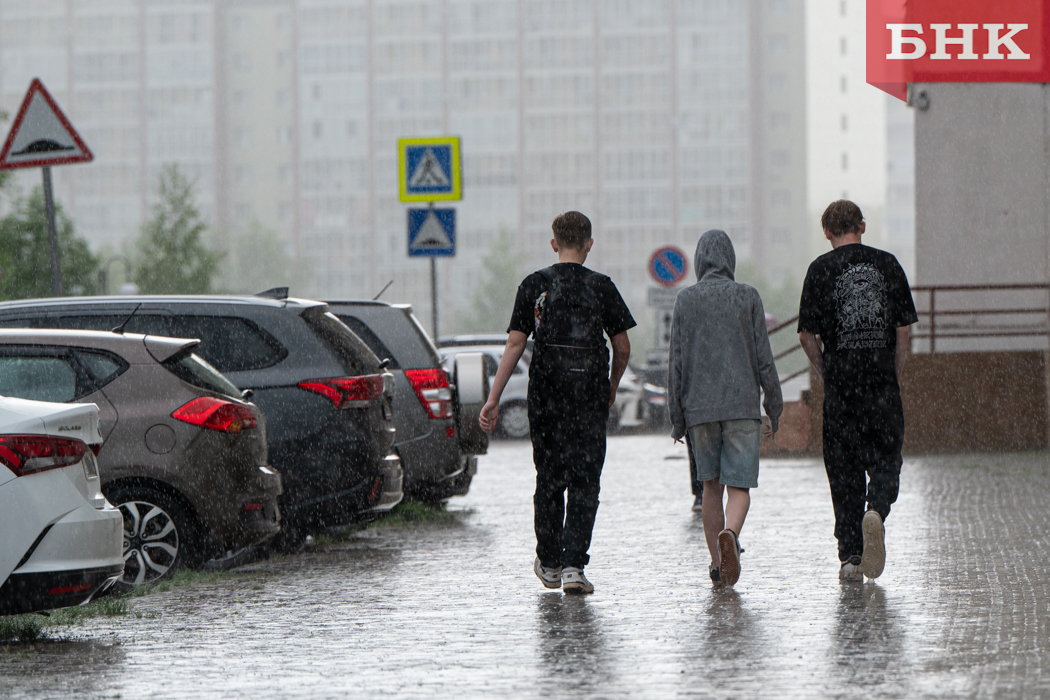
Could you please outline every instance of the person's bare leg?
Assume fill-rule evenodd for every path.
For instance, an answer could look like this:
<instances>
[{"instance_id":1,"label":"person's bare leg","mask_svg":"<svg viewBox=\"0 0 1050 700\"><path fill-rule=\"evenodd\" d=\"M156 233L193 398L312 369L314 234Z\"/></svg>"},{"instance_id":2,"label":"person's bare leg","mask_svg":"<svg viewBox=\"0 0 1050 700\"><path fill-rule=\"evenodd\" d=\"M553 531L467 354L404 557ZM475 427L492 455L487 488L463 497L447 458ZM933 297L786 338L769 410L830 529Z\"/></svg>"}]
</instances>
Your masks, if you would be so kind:
<instances>
[{"instance_id":1,"label":"person's bare leg","mask_svg":"<svg viewBox=\"0 0 1050 700\"><path fill-rule=\"evenodd\" d=\"M749 508L750 502L749 490L730 486L726 488L728 492L727 501L725 507L725 527L731 530L739 536ZM705 515L705 529L707 528Z\"/></svg>"},{"instance_id":2,"label":"person's bare leg","mask_svg":"<svg viewBox=\"0 0 1050 700\"><path fill-rule=\"evenodd\" d=\"M704 481L703 487L702 510L702 516L705 537L711 557L711 566L719 567L719 553L717 539L718 533L725 529L725 515L723 509L723 487L716 478L715 480Z\"/></svg>"}]
</instances>

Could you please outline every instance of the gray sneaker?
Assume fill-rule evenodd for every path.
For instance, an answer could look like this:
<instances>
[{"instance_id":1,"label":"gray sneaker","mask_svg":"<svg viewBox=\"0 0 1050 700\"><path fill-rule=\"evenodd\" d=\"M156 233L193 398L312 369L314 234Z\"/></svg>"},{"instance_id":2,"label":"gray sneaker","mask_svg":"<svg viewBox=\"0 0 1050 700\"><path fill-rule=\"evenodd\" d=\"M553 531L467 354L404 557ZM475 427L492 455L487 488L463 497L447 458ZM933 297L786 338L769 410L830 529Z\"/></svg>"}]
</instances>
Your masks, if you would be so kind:
<instances>
[{"instance_id":1,"label":"gray sneaker","mask_svg":"<svg viewBox=\"0 0 1050 700\"><path fill-rule=\"evenodd\" d=\"M575 567L563 567L561 574L561 587L565 593L576 594L588 594L593 593L594 587L584 575L583 570Z\"/></svg>"},{"instance_id":2,"label":"gray sneaker","mask_svg":"<svg viewBox=\"0 0 1050 700\"><path fill-rule=\"evenodd\" d=\"M861 569L861 557L858 555L853 555L841 563L839 577L840 581L863 581L863 576Z\"/></svg>"},{"instance_id":3,"label":"gray sneaker","mask_svg":"<svg viewBox=\"0 0 1050 700\"><path fill-rule=\"evenodd\" d=\"M561 587L562 581L562 567L548 568L543 566L537 556L534 562L534 572L546 588L555 589Z\"/></svg>"},{"instance_id":4,"label":"gray sneaker","mask_svg":"<svg viewBox=\"0 0 1050 700\"><path fill-rule=\"evenodd\" d=\"M883 573L886 555L884 536L885 530L881 516L875 510L868 510L862 520L863 547L860 568L861 572L870 579L877 578Z\"/></svg>"}]
</instances>

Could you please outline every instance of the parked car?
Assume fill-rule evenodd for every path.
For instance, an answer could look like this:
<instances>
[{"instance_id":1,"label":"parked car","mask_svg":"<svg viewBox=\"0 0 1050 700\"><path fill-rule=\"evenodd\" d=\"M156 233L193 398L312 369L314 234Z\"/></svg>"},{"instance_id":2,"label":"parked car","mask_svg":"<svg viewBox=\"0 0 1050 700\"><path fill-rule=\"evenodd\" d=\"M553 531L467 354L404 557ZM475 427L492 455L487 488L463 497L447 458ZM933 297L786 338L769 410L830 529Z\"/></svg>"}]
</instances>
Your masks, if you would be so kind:
<instances>
[{"instance_id":1,"label":"parked car","mask_svg":"<svg viewBox=\"0 0 1050 700\"><path fill-rule=\"evenodd\" d=\"M107 502L102 492L95 453L102 444L98 408L90 404L65 404L0 397L0 533L0 615L20 614L83 604L117 582L124 568L120 512Z\"/></svg>"},{"instance_id":2,"label":"parked car","mask_svg":"<svg viewBox=\"0 0 1050 700\"><path fill-rule=\"evenodd\" d=\"M368 345L394 375L397 388L394 412L396 447L404 468L406 493L419 500L436 501L467 493L477 468L477 454L485 454L488 445L487 435L481 431L473 412L466 411L457 386L448 380L457 373L454 366L446 370L435 346L414 315L410 305L371 301L329 301L330 310ZM483 382L485 378L479 366L477 382Z\"/></svg>"},{"instance_id":3,"label":"parked car","mask_svg":"<svg viewBox=\"0 0 1050 700\"><path fill-rule=\"evenodd\" d=\"M97 331L4 329L0 329L0 395L63 402L90 402L99 406L104 443L98 455L103 493L124 514L124 587L157 581L184 566L194 566L215 555L262 542L280 531L277 499L281 491L280 475L269 466L264 418L255 405L242 399L241 391L194 352L200 341Z\"/></svg>"},{"instance_id":4,"label":"parked car","mask_svg":"<svg viewBox=\"0 0 1050 700\"><path fill-rule=\"evenodd\" d=\"M144 296L64 298L0 303L0 327L65 328L106 330L119 327L127 332L200 339L197 353L240 388L252 392L251 397L265 415L270 464L281 473L284 490L280 500L282 531L274 546L292 550L308 533L374 517L391 509L402 497L402 470L398 456L393 452L394 430L391 402L394 388L393 375L383 371L373 352L320 302L285 297L287 289L267 291L266 296Z\"/></svg>"},{"instance_id":5,"label":"parked car","mask_svg":"<svg viewBox=\"0 0 1050 700\"><path fill-rule=\"evenodd\" d=\"M500 400L500 416L497 428L505 437L521 439L529 435L527 408L528 369L533 355L533 342L530 338ZM649 420L649 405L645 399L645 391L629 366L625 371L618 388L616 400L610 410L608 428L610 432L633 430L647 427ZM490 381L497 371L508 334L472 334L468 335L444 336L438 342L439 352L450 361L462 352L484 352L487 357L485 364L487 375Z\"/></svg>"},{"instance_id":6,"label":"parked car","mask_svg":"<svg viewBox=\"0 0 1050 700\"><path fill-rule=\"evenodd\" d=\"M527 405L527 399L529 368L525 352L514 369L500 398L500 412L496 429L502 436L513 439L523 439L529 436L529 423ZM505 345L482 344L473 346L467 345L453 345L440 347L439 351L446 368L451 371L460 355L471 353L481 353L483 358L483 366L487 384L490 384L498 369Z\"/></svg>"}]
</instances>

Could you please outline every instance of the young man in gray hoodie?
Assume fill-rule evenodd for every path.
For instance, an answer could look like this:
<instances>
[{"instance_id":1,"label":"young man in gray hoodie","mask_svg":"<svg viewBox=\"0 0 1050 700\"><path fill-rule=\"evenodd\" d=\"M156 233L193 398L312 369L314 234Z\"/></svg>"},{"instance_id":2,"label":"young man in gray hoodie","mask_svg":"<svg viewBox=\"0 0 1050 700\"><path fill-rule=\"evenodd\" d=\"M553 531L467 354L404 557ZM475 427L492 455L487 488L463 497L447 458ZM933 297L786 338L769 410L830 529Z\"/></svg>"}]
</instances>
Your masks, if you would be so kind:
<instances>
[{"instance_id":1,"label":"young man in gray hoodie","mask_svg":"<svg viewBox=\"0 0 1050 700\"><path fill-rule=\"evenodd\" d=\"M678 442L688 433L699 479L704 483L702 513L705 535L711 557L710 576L717 586L736 584L740 573L738 537L750 504L749 489L757 487L761 433L760 391L764 392L763 406L769 419L768 437L777 431L783 403L779 380L768 338L762 301L756 289L734 281L735 251L726 232L710 229L699 238L694 261L697 283L679 292L674 308L670 343L668 405L673 438ZM723 511L723 490L729 491Z\"/></svg>"}]
</instances>

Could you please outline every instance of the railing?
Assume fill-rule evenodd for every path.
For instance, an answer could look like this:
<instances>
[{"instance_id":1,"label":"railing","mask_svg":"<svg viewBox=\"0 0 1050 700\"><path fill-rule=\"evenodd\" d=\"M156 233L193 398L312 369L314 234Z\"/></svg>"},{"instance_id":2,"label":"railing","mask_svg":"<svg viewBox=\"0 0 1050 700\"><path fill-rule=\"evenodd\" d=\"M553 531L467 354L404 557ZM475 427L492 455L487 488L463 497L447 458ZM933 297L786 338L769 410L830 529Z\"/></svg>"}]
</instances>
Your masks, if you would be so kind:
<instances>
[{"instance_id":1,"label":"railing","mask_svg":"<svg viewBox=\"0 0 1050 700\"><path fill-rule=\"evenodd\" d=\"M1050 289L1050 284L943 285L924 285L912 287L913 296L926 295L926 308L917 303L917 312L920 318L920 327L911 333L913 341L928 339L930 353L937 352L937 340L1040 337L1046 337L1050 312L1050 304L1044 306L1045 298ZM985 297L994 296L996 292L1012 292L1017 297L1030 296L1037 292L1042 298L1037 306L1032 304L1007 306L996 305L989 308L973 307L974 294L983 292ZM938 302L938 294L943 304L948 294L956 296L966 294L968 303L955 303L944 309ZM952 319L967 319L969 323L950 323ZM925 331L921 326L921 320L926 318ZM1019 322L1008 322L1010 317L1015 317ZM988 319L998 319L998 322L984 322ZM1035 317L1031 322L1023 321L1030 317Z\"/></svg>"},{"instance_id":2,"label":"railing","mask_svg":"<svg viewBox=\"0 0 1050 700\"><path fill-rule=\"evenodd\" d=\"M911 334L913 343L929 340L929 353L937 353L937 341L960 340L979 340L1001 338L1047 337L1050 326L1050 284L935 285L920 285L912 287L920 322ZM1037 304L1030 298L1029 303L993 304L986 307L974 302L990 302L997 293L1011 293L1016 297L1043 297ZM793 335L798 320L796 316L769 329L770 341L776 344L775 335L782 331ZM802 350L801 345L796 343L774 355L774 361L779 361ZM802 375L808 371L808 366L780 379L783 383ZM973 296L978 293L983 294L983 298ZM969 297L959 301L958 296Z\"/></svg>"},{"instance_id":3,"label":"railing","mask_svg":"<svg viewBox=\"0 0 1050 700\"><path fill-rule=\"evenodd\" d=\"M770 342L774 343L774 335L784 329L794 329L797 324L798 316L796 316L767 330L770 338ZM774 355L775 362L792 355L802 350L802 346L796 342L790 347ZM808 372L809 367L807 362L807 365L801 369L792 373L786 377L780 377L781 385ZM787 331L794 336L794 330Z\"/></svg>"}]
</instances>

